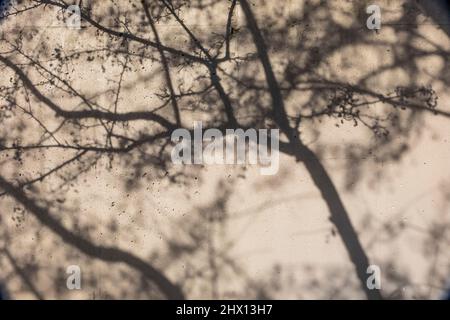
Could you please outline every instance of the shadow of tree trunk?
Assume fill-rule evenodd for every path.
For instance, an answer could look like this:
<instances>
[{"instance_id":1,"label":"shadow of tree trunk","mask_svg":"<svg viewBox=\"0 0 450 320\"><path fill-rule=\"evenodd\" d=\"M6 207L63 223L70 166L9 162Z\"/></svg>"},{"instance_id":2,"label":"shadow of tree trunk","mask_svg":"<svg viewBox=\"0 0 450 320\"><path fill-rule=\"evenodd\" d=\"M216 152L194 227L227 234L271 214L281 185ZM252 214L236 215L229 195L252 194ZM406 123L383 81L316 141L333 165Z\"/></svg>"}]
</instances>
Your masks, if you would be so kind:
<instances>
[{"instance_id":1,"label":"shadow of tree trunk","mask_svg":"<svg viewBox=\"0 0 450 320\"><path fill-rule=\"evenodd\" d=\"M35 203L35 201L28 197L21 189L17 188L0 176L0 186L7 193L20 203L43 224L57 234L62 240L76 248L83 253L93 258L115 263L123 263L142 273L145 278L153 282L158 288L168 299L179 300L184 299L184 295L180 288L169 280L163 273L140 258L130 253L117 248L96 245L65 228L59 221L52 217L48 210Z\"/></svg>"},{"instance_id":2,"label":"shadow of tree trunk","mask_svg":"<svg viewBox=\"0 0 450 320\"><path fill-rule=\"evenodd\" d=\"M319 190L331 214L330 220L336 227L339 233L352 262L356 270L361 287L364 291L368 299L383 299L379 290L371 290L367 287L366 282L367 276L366 271L368 266L370 265L369 260L361 244L338 192L326 170L314 153L314 152L304 145L289 123L285 109L281 91L272 68L263 37L260 31L255 17L247 0L240 0L241 6L247 21L247 25L251 33L261 62L263 67L270 92L274 111L275 119L280 128L289 140L289 148L298 161L302 161L307 169L316 186Z\"/></svg>"}]
</instances>

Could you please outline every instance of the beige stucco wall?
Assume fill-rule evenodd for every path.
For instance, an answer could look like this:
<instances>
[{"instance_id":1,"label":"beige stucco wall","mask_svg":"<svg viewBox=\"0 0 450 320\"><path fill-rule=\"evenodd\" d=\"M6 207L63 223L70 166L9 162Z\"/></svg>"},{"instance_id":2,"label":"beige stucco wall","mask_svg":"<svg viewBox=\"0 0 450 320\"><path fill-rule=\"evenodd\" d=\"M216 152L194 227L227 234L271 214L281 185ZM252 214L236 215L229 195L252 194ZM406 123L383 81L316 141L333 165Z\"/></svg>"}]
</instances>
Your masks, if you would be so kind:
<instances>
[{"instance_id":1,"label":"beige stucco wall","mask_svg":"<svg viewBox=\"0 0 450 320\"><path fill-rule=\"evenodd\" d=\"M70 228L103 245L114 245L151 261L182 287L189 298L252 298L259 297L286 298L364 298L345 248L329 220L329 211L303 165L281 153L279 174L272 176L261 176L257 167L215 166L185 168L189 174L184 183L172 184L144 164L139 170L123 161L114 160L112 170L107 157L102 158L91 170L81 175L74 184L59 188L51 178L37 187L45 198L51 199L63 190L66 196L61 202L52 202L51 211ZM408 298L438 298L450 273L449 243L450 213L448 206L450 178L448 171L450 152L448 119L428 113L424 115L420 130L403 139L410 148L399 160L374 161L377 155L370 155L353 166L351 158L334 150L340 147L370 143L374 138L365 127L346 123L337 128L333 119L324 119L320 124L306 121L302 124L303 141L318 153L339 191L371 262L381 267L382 289L386 296ZM12 201L3 197L0 206L3 243L45 298L153 298L152 291L143 287L141 277L125 265L104 263L87 257L63 242L26 213L18 223L19 210L14 211ZM329 57L321 70L322 74L351 83L393 61L393 54L388 48L406 34L394 33L387 24L364 45L344 46ZM128 75L124 82L129 85L121 96L120 107L122 111L157 104L158 100L152 92L163 85L161 76L145 80L145 72ZM64 50L89 46L84 37L78 38L75 31L57 25L53 18L55 13L48 9L47 16L32 21L42 25L37 36L24 45L31 51L36 41L45 41L50 47L64 40ZM420 67L414 76L418 82L432 86L437 93L439 110L450 110L448 85L436 79L436 75L449 75L448 62L437 56L420 57ZM116 76L120 69L112 66L106 74L102 73L99 64L77 65L73 75L73 84L89 96L114 86L108 79ZM69 156L52 151L46 151L20 165L2 157L1 173L13 180L20 172L26 177L49 169ZM9 259L3 254L0 258L0 276L13 298L35 298ZM278 21L302 9L302 1L267 1L255 10L263 27L265 15L280 14ZM450 45L448 37L427 19L421 17L416 30L424 39L413 44L426 49L428 39L448 52ZM409 81L411 76L400 67L381 74L370 82L371 88L382 92ZM323 12L324 16L346 27L356 18L351 2L333 1L336 11ZM65 286L65 268L72 264L80 265L83 274L82 291L68 291ZM291 28L286 37L287 43L303 34L329 32L318 22L311 31L300 24ZM377 1L383 9L383 22L394 18L402 9L400 1ZM281 70L286 62L283 52L271 55L275 70ZM306 99L307 93L289 98L286 103L289 111ZM238 43L239 36L232 45L239 54L254 50L247 43ZM43 110L41 115L50 127L57 126ZM197 17L199 32L209 25ZM350 189L347 183L353 174L359 177ZM242 13L238 12L235 24L244 25ZM16 21L4 21L2 28L9 29ZM158 67L152 63L145 63L146 71ZM0 128L4 135L18 128ZM91 129L88 133L94 137L102 130ZM178 253L174 244L187 246ZM53 97L58 102L67 106L70 102ZM193 234L206 241L195 243ZM30 21L30 13L23 15L23 21ZM442 236L435 240L436 230L441 230ZM136 122L134 130L147 124ZM127 179L134 181L133 187L127 187ZM190 76L181 72L175 78ZM221 25L223 16L213 24ZM211 223L211 216L221 219ZM193 126L189 118L184 125ZM170 26L165 39L170 39ZM373 108L384 108L377 103ZM372 32L359 29L354 32ZM24 131L33 133L33 127ZM319 135L314 131L320 126Z\"/></svg>"}]
</instances>

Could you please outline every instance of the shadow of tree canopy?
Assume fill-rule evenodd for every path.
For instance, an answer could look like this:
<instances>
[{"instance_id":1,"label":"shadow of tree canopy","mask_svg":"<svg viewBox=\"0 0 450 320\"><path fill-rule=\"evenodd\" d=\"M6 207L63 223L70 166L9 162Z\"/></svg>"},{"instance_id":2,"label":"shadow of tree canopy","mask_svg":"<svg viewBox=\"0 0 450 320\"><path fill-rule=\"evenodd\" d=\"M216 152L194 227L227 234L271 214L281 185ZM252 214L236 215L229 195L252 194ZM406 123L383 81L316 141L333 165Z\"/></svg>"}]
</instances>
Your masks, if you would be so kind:
<instances>
[{"instance_id":1,"label":"shadow of tree canopy","mask_svg":"<svg viewBox=\"0 0 450 320\"><path fill-rule=\"evenodd\" d=\"M417 26L428 18L413 1L406 1L387 14L389 19L379 32L366 30L366 1L309 1L276 6L270 1L193 1L173 0L120 2L114 1L81 1L81 29L69 29L65 24L70 17L67 2L55 0L16 1L3 19L0 50L0 103L1 221L11 214L14 220L1 225L2 264L7 264L11 274L0 275L6 284L13 275L19 275L24 290L38 299L65 294L64 277L47 286L49 274L41 257L51 254L61 261L83 261L84 269L96 271L84 280L95 288L101 278L102 292L93 292L92 298L158 298L181 299L206 291L211 298L229 297L271 298L288 287L297 290L291 278L282 281L279 265L266 279L255 279L228 254L234 239L223 239L218 247L213 233L223 233L229 217L227 205L234 182L224 180L216 186L217 196L204 206L190 208L191 213L176 220L163 237L163 249L138 254L126 248L116 236L120 219L113 217L90 218L80 210L80 201L97 201L93 199L80 199L78 194L86 179L103 179L96 174L99 167L121 176L117 183L129 194L155 183L189 188L200 181L202 166L176 166L171 163L172 133L177 127L192 130L193 121L201 119L205 129L253 128L280 129L280 151L305 167L328 210L333 230L342 240L358 281L348 280L337 267L329 270L306 270L310 281L303 290L320 291L322 281L335 284L320 296L332 298L358 296L374 299L399 297L395 290L408 281L392 272L388 277L398 287L388 292L367 289L366 271L371 262L359 238L361 232L374 233L373 229L356 231L340 194L322 159L341 159L346 171L345 189L352 192L367 176L375 181L387 178L373 164L400 161L427 130L427 114L448 118L450 113L441 107L438 93L448 90L450 79L448 37L437 43L433 29L422 30ZM428 251L444 243L442 229L425 229ZM245 283L243 291L223 293L217 286L226 283ZM358 133L346 139L323 143L323 136L338 135L339 130ZM405 226L393 225L375 235L395 238ZM428 58L438 67L424 75L422 63ZM137 217L122 231L133 238ZM19 262L15 251L25 247L30 253ZM175 265L182 265L183 272L165 272ZM65 271L51 267L54 274L64 275ZM29 239L19 244L12 239ZM439 283L445 281L445 275L439 275Z\"/></svg>"}]
</instances>

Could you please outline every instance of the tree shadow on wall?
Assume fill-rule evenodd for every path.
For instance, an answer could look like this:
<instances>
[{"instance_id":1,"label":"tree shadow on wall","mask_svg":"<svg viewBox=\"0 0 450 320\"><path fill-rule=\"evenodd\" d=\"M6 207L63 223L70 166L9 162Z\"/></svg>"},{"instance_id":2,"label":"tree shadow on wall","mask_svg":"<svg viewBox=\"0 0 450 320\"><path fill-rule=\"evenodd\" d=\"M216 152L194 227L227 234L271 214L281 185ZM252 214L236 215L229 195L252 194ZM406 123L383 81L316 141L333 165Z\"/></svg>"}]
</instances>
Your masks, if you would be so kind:
<instances>
[{"instance_id":1,"label":"tree shadow on wall","mask_svg":"<svg viewBox=\"0 0 450 320\"><path fill-rule=\"evenodd\" d=\"M131 5L123 3L92 1L82 4L82 29L63 32L78 38L75 42L60 44L58 32L6 23L15 19L30 19L51 12L63 26L69 15L64 2L43 0L18 5L3 24L13 32L1 32L0 67L4 76L1 81L0 146L2 169L0 183L4 211L14 215L14 206L33 218L22 231L5 227L3 249L12 273L21 277L25 288L37 298L46 297L30 284L49 276L41 266L25 268L11 259L18 237L25 235L35 241L28 249L42 256L41 249L63 256L81 255L92 270L100 271L97 260L121 265L115 272L102 271L103 298L130 296L178 299L189 297L186 293L207 286L210 297L221 297L217 283L229 278L251 283L247 294L265 298L270 295L223 252L213 247L206 228L223 224L228 193L220 194L210 207L198 209L194 215L182 217L183 239L166 238L167 251L150 254L148 259L116 246L114 234L118 223L110 222L106 246L95 243L103 227L80 217L77 188L84 179L92 178L97 166L113 172L131 168L133 172L121 178L125 193L141 190L149 183L162 180L173 186L183 184L189 187L201 172L202 167L174 166L171 161L171 132L182 127L192 130L191 119L203 119L203 129L252 128L277 128L281 131L280 150L306 168L329 211L330 219L343 242L359 282L359 289L370 299L382 299L381 292L368 290L365 281L369 260L338 191L321 159L328 157L342 158L347 170L347 189L352 190L366 175L383 176L373 168L379 163L399 161L411 148L411 144L426 131L425 114L449 118L449 113L438 106L436 86L449 87L448 45L436 42L427 32L402 26L416 22L420 15L412 3L406 1L389 25L383 27L392 38L366 30L362 4L354 2L342 7L336 2L304 1L299 9L245 1L163 1ZM367 139L331 145L313 145L331 126L364 131ZM185 255L198 258L175 280L166 275L165 269L181 263L179 259ZM438 59L442 66L439 71L422 78L419 63L428 56ZM361 54L375 54L377 61L387 54L390 59L374 68L361 67ZM50 240L39 237L42 225L56 236ZM73 252L58 247L59 240L73 248ZM115 286L128 276L129 287ZM47 39L36 44L34 39ZM98 285L93 277L92 286Z\"/></svg>"}]
</instances>

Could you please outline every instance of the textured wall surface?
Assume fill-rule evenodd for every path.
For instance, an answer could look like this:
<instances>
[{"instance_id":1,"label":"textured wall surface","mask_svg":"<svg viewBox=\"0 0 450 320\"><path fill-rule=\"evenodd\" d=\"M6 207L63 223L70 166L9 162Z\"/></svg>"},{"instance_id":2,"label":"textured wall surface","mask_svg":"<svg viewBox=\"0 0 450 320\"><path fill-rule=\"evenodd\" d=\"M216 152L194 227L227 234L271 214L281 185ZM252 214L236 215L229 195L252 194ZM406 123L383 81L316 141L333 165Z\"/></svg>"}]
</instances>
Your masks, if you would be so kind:
<instances>
[{"instance_id":1,"label":"textured wall surface","mask_svg":"<svg viewBox=\"0 0 450 320\"><path fill-rule=\"evenodd\" d=\"M13 299L32 298L57 299L164 298L170 290L152 273L153 267L188 298L365 299L366 295L356 270L366 265L360 260L352 261L352 239L333 217L323 192L317 184L323 177L305 164L310 160L280 150L280 169L274 176L263 176L256 165L173 165L170 160L170 140L148 138L162 132L163 125L146 118L129 121L96 118L72 118L54 111L51 102L67 111L98 110L111 115L133 112L151 112L175 124L173 101L160 51L143 40L157 41L140 1L83 1L81 30L67 28L68 13L54 5L32 7L33 1L25 1L15 7L28 6L28 10L4 18L0 27L0 177L17 189L4 195L0 186L0 281ZM367 30L367 1L254 1L251 7L264 40L289 121L304 145L316 155L334 184L360 244L371 264L381 267L381 294L391 299L440 298L450 276L450 173L449 36L411 1L376 0L382 11L381 30ZM166 50L171 47L205 59L193 35L212 56L223 57L230 1L174 1L180 7L173 12L154 2L150 10L164 52L181 118L179 125L192 130L194 120L217 127L227 122L224 99L214 84L217 75L241 127L278 128L273 112L274 98L241 6L237 4L231 21L230 55L213 72L202 64ZM83 288L69 291L66 286L68 265L80 265ZM97 23L123 34L99 31ZM133 149L120 150L142 139L146 141Z\"/></svg>"}]
</instances>

